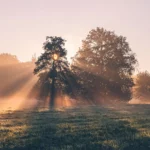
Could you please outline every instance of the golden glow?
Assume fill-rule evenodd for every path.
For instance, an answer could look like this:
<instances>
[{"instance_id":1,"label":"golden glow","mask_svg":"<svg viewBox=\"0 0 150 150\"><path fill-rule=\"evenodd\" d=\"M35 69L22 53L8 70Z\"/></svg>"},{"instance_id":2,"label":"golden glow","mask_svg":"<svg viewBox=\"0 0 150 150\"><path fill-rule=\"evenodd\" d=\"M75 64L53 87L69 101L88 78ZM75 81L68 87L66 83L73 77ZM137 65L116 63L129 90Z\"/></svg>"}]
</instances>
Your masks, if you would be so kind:
<instances>
[{"instance_id":1,"label":"golden glow","mask_svg":"<svg viewBox=\"0 0 150 150\"><path fill-rule=\"evenodd\" d=\"M53 58L54 60L58 60L58 55L57 54L53 54Z\"/></svg>"},{"instance_id":2,"label":"golden glow","mask_svg":"<svg viewBox=\"0 0 150 150\"><path fill-rule=\"evenodd\" d=\"M75 102L77 101L71 99L69 96L65 95L61 96L61 98L58 94L56 97L55 104L56 109L57 108L66 107L71 107L76 106Z\"/></svg>"},{"instance_id":3,"label":"golden glow","mask_svg":"<svg viewBox=\"0 0 150 150\"><path fill-rule=\"evenodd\" d=\"M150 102L148 100L144 99L133 99L135 98L132 99L127 103L132 104L150 104Z\"/></svg>"},{"instance_id":4,"label":"golden glow","mask_svg":"<svg viewBox=\"0 0 150 150\"><path fill-rule=\"evenodd\" d=\"M24 84L24 86L20 88L20 90L15 92L14 94L10 95L9 95L4 99L0 99L0 109L3 110L17 110L27 108L31 108L35 106L37 102L35 99L28 100L27 97L27 96L36 82L37 82L37 78L36 77L32 77L31 79L26 82L26 84Z\"/></svg>"},{"instance_id":5,"label":"golden glow","mask_svg":"<svg viewBox=\"0 0 150 150\"><path fill-rule=\"evenodd\" d=\"M9 109L14 110L26 108L31 108L35 106L36 105L36 101L34 99L29 100L29 95L32 89L36 82L37 82L38 78L37 76L33 76L32 72L34 67L35 66L31 64L31 66L27 66L27 64L22 64L22 66L26 66L22 70L18 67L20 67L20 65L12 65L11 67L16 67L16 73L12 73L14 72L10 70L11 76L12 78L8 77L10 76L7 77L9 79L5 80L7 78L4 76L2 76L3 74L1 74L1 76L0 80L2 85L0 87L0 111ZM8 67L7 66L0 70L5 74L5 70L9 70L10 67ZM33 92L32 94L34 94Z\"/></svg>"}]
</instances>

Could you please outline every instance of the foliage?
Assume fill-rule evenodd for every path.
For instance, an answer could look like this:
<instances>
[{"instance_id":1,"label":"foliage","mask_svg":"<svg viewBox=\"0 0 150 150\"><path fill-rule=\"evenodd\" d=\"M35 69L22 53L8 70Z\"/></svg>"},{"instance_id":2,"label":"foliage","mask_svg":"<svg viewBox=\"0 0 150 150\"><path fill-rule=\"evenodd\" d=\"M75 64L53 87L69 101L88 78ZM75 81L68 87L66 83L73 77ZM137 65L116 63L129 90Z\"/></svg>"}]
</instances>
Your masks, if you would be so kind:
<instances>
[{"instance_id":1,"label":"foliage","mask_svg":"<svg viewBox=\"0 0 150 150\"><path fill-rule=\"evenodd\" d=\"M66 56L67 52L65 48L63 48L64 44L65 44L65 40L60 37L46 37L46 41L43 45L44 53L41 54L41 55L36 62L36 67L34 71L35 75L36 73L40 73L42 71L49 71L47 72L52 71L53 55L55 54L59 55L60 58L59 59L56 63L55 65L56 65L57 70L64 69L61 67L68 67L68 63L66 61Z\"/></svg>"},{"instance_id":2,"label":"foliage","mask_svg":"<svg viewBox=\"0 0 150 150\"><path fill-rule=\"evenodd\" d=\"M82 48L80 48L73 60L72 68L77 77L79 77L78 84L79 82L82 87L82 95L85 96L86 94L86 99L94 99L96 100L100 95L101 99L105 99L109 96L111 96L119 99L128 100L131 98L131 90L130 90L134 84L132 79L131 76L135 68L136 63L137 61L134 54L131 50L128 43L126 42L126 38L122 36L118 36L113 32L108 31L102 28L98 28L90 31L88 35L85 40L82 41Z\"/></svg>"},{"instance_id":3,"label":"foliage","mask_svg":"<svg viewBox=\"0 0 150 150\"><path fill-rule=\"evenodd\" d=\"M4 53L0 54L0 65L8 65L15 64L19 63L19 61L15 55L12 55L7 53Z\"/></svg>"},{"instance_id":4,"label":"foliage","mask_svg":"<svg viewBox=\"0 0 150 150\"><path fill-rule=\"evenodd\" d=\"M142 72L138 73L135 79L135 87L133 92L134 92L135 99L136 98L141 98L139 99L149 100L150 96L150 73L146 71L144 72Z\"/></svg>"}]
</instances>

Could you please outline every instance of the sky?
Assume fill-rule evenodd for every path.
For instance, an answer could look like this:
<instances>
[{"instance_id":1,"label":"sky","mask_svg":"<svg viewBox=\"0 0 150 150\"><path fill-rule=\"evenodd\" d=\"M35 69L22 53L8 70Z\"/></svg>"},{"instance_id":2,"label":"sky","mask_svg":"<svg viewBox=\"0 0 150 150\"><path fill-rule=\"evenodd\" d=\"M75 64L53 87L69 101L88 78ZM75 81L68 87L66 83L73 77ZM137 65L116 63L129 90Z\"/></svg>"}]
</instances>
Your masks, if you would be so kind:
<instances>
[{"instance_id":1,"label":"sky","mask_svg":"<svg viewBox=\"0 0 150 150\"><path fill-rule=\"evenodd\" d=\"M68 58L73 57L81 45L81 41L86 38L87 35L91 29L95 29L97 27L102 27L107 30L114 31L117 35L121 35L126 37L132 50L136 54L139 64L138 70L141 71L147 70L150 71L150 14L150 0L0 0L0 53L10 53L16 55L20 61L29 61L35 52L38 57L43 51L42 46L45 41L46 36L61 36L67 40L66 44L66 48L68 51Z\"/></svg>"}]
</instances>

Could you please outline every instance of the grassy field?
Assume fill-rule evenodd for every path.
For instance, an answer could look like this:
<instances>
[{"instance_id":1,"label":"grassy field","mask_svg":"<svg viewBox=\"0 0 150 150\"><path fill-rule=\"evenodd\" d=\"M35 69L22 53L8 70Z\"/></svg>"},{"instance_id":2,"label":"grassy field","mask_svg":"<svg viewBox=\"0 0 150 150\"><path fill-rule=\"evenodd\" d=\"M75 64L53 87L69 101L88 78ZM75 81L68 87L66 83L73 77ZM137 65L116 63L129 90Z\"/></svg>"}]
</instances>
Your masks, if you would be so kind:
<instances>
[{"instance_id":1,"label":"grassy field","mask_svg":"<svg viewBox=\"0 0 150 150\"><path fill-rule=\"evenodd\" d=\"M1 111L0 116L0 149L3 150L44 150L60 150L75 150L73 149L93 150L150 150L150 105L124 105L120 106L88 106L77 108L63 108L49 111L51 110L42 109L38 110L6 111Z\"/></svg>"}]
</instances>

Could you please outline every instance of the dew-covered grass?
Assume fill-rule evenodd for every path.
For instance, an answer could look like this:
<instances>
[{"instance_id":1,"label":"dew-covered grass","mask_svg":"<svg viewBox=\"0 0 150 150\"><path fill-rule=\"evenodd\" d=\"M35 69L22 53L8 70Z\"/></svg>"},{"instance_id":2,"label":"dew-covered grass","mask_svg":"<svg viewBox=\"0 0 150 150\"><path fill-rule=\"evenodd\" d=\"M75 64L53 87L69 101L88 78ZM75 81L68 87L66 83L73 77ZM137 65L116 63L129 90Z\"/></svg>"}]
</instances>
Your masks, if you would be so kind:
<instances>
[{"instance_id":1,"label":"dew-covered grass","mask_svg":"<svg viewBox=\"0 0 150 150\"><path fill-rule=\"evenodd\" d=\"M90 106L71 108L61 108L53 110L42 109L13 111L9 110L0 112L0 149L3 150L69 150L79 149L88 150L150 150L150 105L116 105L111 106Z\"/></svg>"}]
</instances>

